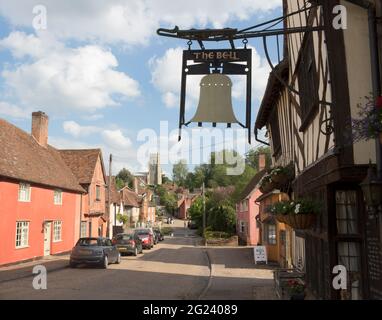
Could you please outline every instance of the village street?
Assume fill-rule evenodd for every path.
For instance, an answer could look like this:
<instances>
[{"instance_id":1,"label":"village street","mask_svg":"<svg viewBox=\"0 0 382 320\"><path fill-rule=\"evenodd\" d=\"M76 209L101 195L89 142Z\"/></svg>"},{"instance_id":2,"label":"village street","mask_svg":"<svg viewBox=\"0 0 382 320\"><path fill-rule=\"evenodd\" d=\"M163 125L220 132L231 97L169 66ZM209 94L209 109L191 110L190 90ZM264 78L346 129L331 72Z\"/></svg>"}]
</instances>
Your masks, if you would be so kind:
<instances>
[{"instance_id":1,"label":"village street","mask_svg":"<svg viewBox=\"0 0 382 320\"><path fill-rule=\"evenodd\" d=\"M82 267L71 269L67 267L67 257L55 262L63 267L50 272L48 267L48 277L47 290L35 290L32 286L32 266L24 267L24 272L20 274L20 265L16 268L0 268L0 299L152 299L227 299L251 299L272 298L273 282L272 271L260 268L255 270L251 248L206 248L198 246L200 238L194 235L193 231L183 228L183 222L176 219L173 237L168 237L153 249L137 257L129 256L124 256L120 265L110 265L107 270L96 268Z\"/></svg>"}]
</instances>

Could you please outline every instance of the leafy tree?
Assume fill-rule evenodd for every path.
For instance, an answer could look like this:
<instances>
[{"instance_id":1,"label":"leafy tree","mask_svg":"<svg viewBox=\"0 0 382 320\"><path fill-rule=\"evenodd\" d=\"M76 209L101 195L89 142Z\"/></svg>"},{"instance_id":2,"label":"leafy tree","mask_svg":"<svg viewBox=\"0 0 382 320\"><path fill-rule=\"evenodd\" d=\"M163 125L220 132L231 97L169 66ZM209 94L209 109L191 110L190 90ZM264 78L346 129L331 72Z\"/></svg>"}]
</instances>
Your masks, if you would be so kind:
<instances>
[{"instance_id":1,"label":"leafy tree","mask_svg":"<svg viewBox=\"0 0 382 320\"><path fill-rule=\"evenodd\" d=\"M247 154L245 159L247 164L253 168L257 170L259 170L259 155L261 154L265 154L266 158L266 166L269 167L271 166L272 162L271 149L268 147L258 147L260 148L250 150Z\"/></svg>"},{"instance_id":2,"label":"leafy tree","mask_svg":"<svg viewBox=\"0 0 382 320\"><path fill-rule=\"evenodd\" d=\"M188 212L192 221L196 222L194 223L199 227L197 228L202 227L203 221L203 201L202 197L198 197L192 204L188 210Z\"/></svg>"},{"instance_id":3,"label":"leafy tree","mask_svg":"<svg viewBox=\"0 0 382 320\"><path fill-rule=\"evenodd\" d=\"M133 186L134 177L128 169L124 168L121 170L120 170L116 177L116 184L118 188L119 189L120 189L126 186L132 188Z\"/></svg>"},{"instance_id":4,"label":"leafy tree","mask_svg":"<svg viewBox=\"0 0 382 320\"><path fill-rule=\"evenodd\" d=\"M185 186L185 184L188 172L188 168L186 162L185 163L184 159L173 165L173 180L177 185L181 186Z\"/></svg>"},{"instance_id":5,"label":"leafy tree","mask_svg":"<svg viewBox=\"0 0 382 320\"><path fill-rule=\"evenodd\" d=\"M212 231L220 231L229 233L233 233L235 229L236 220L235 209L231 206L227 204L223 204L212 208L209 210L208 219L208 225Z\"/></svg>"}]
</instances>

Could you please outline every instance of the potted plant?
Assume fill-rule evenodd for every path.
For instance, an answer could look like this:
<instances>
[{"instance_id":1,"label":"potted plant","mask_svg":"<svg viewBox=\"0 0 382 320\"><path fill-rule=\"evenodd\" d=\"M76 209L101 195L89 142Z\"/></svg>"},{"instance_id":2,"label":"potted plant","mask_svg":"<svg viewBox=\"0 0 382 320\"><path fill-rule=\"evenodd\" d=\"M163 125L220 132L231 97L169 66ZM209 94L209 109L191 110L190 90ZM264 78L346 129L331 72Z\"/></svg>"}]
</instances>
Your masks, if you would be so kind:
<instances>
[{"instance_id":1,"label":"potted plant","mask_svg":"<svg viewBox=\"0 0 382 320\"><path fill-rule=\"evenodd\" d=\"M320 211L320 207L318 203L309 199L298 199L291 202L291 211L289 215L289 219L288 223L292 228L297 229L307 229L311 228L314 224L316 219L317 213L318 215Z\"/></svg>"},{"instance_id":2,"label":"potted plant","mask_svg":"<svg viewBox=\"0 0 382 320\"><path fill-rule=\"evenodd\" d=\"M270 206L268 210L270 213L274 215L278 222L283 223L289 224L289 216L290 212L294 209L291 206L291 202L289 201L280 201Z\"/></svg>"},{"instance_id":3,"label":"potted plant","mask_svg":"<svg viewBox=\"0 0 382 320\"><path fill-rule=\"evenodd\" d=\"M296 279L289 279L287 283L287 288L290 298L290 300L304 300L305 298L305 285L302 280Z\"/></svg>"},{"instance_id":4,"label":"potted plant","mask_svg":"<svg viewBox=\"0 0 382 320\"><path fill-rule=\"evenodd\" d=\"M261 180L259 184L259 188L262 193L267 193L273 190L274 188L274 184L272 180L272 178L270 174L266 174Z\"/></svg>"},{"instance_id":5,"label":"potted plant","mask_svg":"<svg viewBox=\"0 0 382 320\"><path fill-rule=\"evenodd\" d=\"M359 110L358 115L359 117L355 119L352 119L352 124L353 138L355 142L362 141L360 140L380 139L382 144L382 97L378 97L377 101L370 97L365 97L367 101L365 104L361 104L361 103L357 106Z\"/></svg>"},{"instance_id":6,"label":"potted plant","mask_svg":"<svg viewBox=\"0 0 382 320\"><path fill-rule=\"evenodd\" d=\"M287 166L287 167L278 166L272 170L270 174L273 182L275 182L278 186L282 186L286 184L291 177L292 176L292 172L291 168Z\"/></svg>"}]
</instances>

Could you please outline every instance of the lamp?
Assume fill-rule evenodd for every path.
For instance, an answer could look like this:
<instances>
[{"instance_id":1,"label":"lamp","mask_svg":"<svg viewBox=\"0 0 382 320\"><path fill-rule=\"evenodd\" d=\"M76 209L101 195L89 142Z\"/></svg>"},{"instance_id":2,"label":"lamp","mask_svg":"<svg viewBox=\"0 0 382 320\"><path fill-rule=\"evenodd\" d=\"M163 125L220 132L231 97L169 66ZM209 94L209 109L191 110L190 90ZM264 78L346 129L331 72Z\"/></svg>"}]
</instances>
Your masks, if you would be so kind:
<instances>
[{"instance_id":1,"label":"lamp","mask_svg":"<svg viewBox=\"0 0 382 320\"><path fill-rule=\"evenodd\" d=\"M362 189L365 201L368 206L377 206L381 204L382 202L382 181L379 181L376 172L375 168L373 167L371 163L370 164L368 170L367 176L366 177L360 185Z\"/></svg>"}]
</instances>

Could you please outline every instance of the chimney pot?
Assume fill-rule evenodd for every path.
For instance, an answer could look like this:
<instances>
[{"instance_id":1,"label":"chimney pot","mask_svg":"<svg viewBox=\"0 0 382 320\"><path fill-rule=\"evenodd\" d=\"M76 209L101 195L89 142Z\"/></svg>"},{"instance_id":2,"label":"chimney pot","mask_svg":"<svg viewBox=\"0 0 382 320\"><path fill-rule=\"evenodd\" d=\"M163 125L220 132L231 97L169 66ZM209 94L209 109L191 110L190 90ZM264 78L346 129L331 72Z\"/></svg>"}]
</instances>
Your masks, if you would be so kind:
<instances>
[{"instance_id":1,"label":"chimney pot","mask_svg":"<svg viewBox=\"0 0 382 320\"><path fill-rule=\"evenodd\" d=\"M32 126L31 133L32 135L41 146L46 147L47 147L48 141L48 126L49 118L44 112L40 111L36 112L32 112Z\"/></svg>"}]
</instances>

